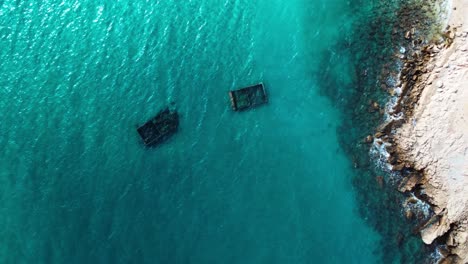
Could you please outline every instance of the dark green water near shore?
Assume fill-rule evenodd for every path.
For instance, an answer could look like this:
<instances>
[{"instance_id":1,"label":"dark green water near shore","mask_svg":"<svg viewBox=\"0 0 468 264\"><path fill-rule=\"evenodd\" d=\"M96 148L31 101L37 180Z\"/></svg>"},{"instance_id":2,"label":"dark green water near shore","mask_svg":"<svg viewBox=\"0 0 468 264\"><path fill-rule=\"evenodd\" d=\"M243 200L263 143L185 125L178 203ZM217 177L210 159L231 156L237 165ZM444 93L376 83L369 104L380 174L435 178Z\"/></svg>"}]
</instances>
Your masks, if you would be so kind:
<instances>
[{"instance_id":1,"label":"dark green water near shore","mask_svg":"<svg viewBox=\"0 0 468 264\"><path fill-rule=\"evenodd\" d=\"M368 153L348 146L379 121L379 116L357 118L349 110L361 107L363 98L377 94L363 87L373 87L377 73L373 73L391 53L396 43L387 38L390 28L376 22L380 16L392 21L401 2L325 0L263 1L106 1L102 3L71 1L0 1L0 157L0 263L370 263L413 262L419 258L420 244L416 241L399 246L394 236L397 229L403 227L397 202L389 201L373 179ZM182 115L179 133L155 150L143 147L134 128L172 101ZM269 104L249 112L233 113L229 107L228 90L258 82L264 81L270 97ZM368 163L357 171L353 166L355 158ZM376 38L363 38L370 28L376 31ZM364 82L360 74L366 69L369 73Z\"/></svg>"},{"instance_id":2,"label":"dark green water near shore","mask_svg":"<svg viewBox=\"0 0 468 264\"><path fill-rule=\"evenodd\" d=\"M359 205L360 213L373 228L386 239L381 240L380 248L382 253L381 261L385 263L436 263L440 256L433 251L438 242L426 247L422 242L419 233L420 228L428 219L428 214L422 207L412 212L412 216L406 218L402 206L407 198L414 195L409 192L403 194L397 191L399 184L404 182L404 178L414 172L406 169L402 171L390 171L384 158L380 150L365 142L368 137L378 131L378 127L388 120L384 110L387 106L392 89L396 88L401 70L405 61L417 60L421 53L421 44L426 44L443 41L440 36L441 28L441 19L444 15L445 1L410 1L403 0L399 1L373 1L372 8L360 12L352 31L338 41L336 46L341 52L330 51L325 52L322 71L317 74L321 94L326 95L344 115L343 121L338 128L338 138L345 152L352 161L356 172L352 180ZM354 72L350 81L342 78L343 67L339 62L342 57L348 58L350 63L346 64L346 72ZM375 109L374 104L379 105L379 109ZM399 157L392 155L394 160ZM414 213L419 214L415 218ZM410 31L412 36L408 37Z\"/></svg>"}]
</instances>

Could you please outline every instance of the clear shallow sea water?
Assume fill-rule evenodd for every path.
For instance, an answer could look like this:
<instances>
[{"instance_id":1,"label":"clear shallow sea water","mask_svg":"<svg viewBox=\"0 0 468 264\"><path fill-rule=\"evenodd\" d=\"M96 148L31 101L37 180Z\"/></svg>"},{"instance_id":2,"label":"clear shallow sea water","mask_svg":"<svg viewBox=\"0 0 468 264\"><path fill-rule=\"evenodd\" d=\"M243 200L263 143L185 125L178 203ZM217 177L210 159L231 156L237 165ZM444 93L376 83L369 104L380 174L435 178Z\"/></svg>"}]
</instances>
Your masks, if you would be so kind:
<instances>
[{"instance_id":1,"label":"clear shallow sea water","mask_svg":"<svg viewBox=\"0 0 468 264\"><path fill-rule=\"evenodd\" d=\"M330 51L352 26L357 8L348 0L243 1L194 0L190 1L104 1L100 4L90 1L7 1L0 1L0 197L0 263L377 263L380 237L359 216L351 179L355 171L338 144L336 129L343 117L327 98L320 95L315 73L324 67L322 54ZM143 147L134 128L173 101L182 116L179 132L166 143L154 150ZM243 113L231 112L227 90L252 84L264 81L270 97L268 105ZM344 66L342 80L352 79Z\"/></svg>"}]
</instances>

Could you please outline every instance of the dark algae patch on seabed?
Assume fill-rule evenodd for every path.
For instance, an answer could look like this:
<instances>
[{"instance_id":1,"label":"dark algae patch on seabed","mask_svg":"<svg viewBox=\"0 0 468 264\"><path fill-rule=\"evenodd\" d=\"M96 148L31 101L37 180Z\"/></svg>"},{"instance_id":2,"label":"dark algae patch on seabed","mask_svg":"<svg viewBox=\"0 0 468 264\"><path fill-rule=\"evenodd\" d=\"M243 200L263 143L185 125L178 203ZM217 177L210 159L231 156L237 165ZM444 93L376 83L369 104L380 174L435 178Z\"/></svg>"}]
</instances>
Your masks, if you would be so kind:
<instances>
[{"instance_id":1,"label":"dark algae patch on seabed","mask_svg":"<svg viewBox=\"0 0 468 264\"><path fill-rule=\"evenodd\" d=\"M344 120L338 131L340 144L351 159L357 172L353 179L353 185L357 193L361 214L382 236L380 251L383 263L432 263L431 254L434 247L424 246L417 229L428 219L423 217L406 218L402 206L405 196L397 190L401 179L398 172L392 176L388 170L381 168L386 164L376 164L376 158L371 158L370 148L374 138L387 132L380 133L377 128L384 122L385 105L394 93L394 89L399 78L399 72L410 53L431 41L432 34L437 30L438 20L437 8L442 1L409 1L405 0L391 1L354 1L355 6L363 6L364 2L369 3L369 9L355 12L359 14L355 19L353 29L343 33L343 39L322 56L324 68L317 73L322 94L330 98L342 113ZM350 72L351 78L347 78L343 72Z\"/></svg>"}]
</instances>

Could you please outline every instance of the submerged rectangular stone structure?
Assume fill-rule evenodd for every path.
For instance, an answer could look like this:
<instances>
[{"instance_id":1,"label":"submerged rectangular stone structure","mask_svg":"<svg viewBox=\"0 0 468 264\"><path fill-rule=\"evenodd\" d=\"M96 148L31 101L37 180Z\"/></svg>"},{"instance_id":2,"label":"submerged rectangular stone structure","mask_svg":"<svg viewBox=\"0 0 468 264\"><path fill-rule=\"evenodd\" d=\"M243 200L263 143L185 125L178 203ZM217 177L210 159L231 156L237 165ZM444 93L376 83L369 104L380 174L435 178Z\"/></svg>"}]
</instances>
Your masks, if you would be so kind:
<instances>
[{"instance_id":1,"label":"submerged rectangular stone structure","mask_svg":"<svg viewBox=\"0 0 468 264\"><path fill-rule=\"evenodd\" d=\"M162 110L154 117L141 126L137 128L137 131L141 137L143 141L146 146L155 146L165 141L176 132L179 125L179 116L177 112L173 111L168 108Z\"/></svg>"},{"instance_id":2,"label":"submerged rectangular stone structure","mask_svg":"<svg viewBox=\"0 0 468 264\"><path fill-rule=\"evenodd\" d=\"M229 91L229 94L231 102L232 109L235 111L240 111L245 110L264 104L268 102L267 95L263 83L260 83L255 85L247 87L232 91Z\"/></svg>"}]
</instances>

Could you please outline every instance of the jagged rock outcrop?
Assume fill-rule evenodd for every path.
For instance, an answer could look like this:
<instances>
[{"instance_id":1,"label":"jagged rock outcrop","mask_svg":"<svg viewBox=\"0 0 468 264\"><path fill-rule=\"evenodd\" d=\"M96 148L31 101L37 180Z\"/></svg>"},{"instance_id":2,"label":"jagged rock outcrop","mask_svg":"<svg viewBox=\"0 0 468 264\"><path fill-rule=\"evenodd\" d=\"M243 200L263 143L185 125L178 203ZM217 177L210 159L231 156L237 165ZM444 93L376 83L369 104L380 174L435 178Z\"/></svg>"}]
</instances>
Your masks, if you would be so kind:
<instances>
[{"instance_id":1,"label":"jagged rock outcrop","mask_svg":"<svg viewBox=\"0 0 468 264\"><path fill-rule=\"evenodd\" d=\"M433 208L435 215L420 229L423 241L427 244L433 243L436 239L446 235L447 239L446 244L450 254L446 257L455 263L468 263L468 114L468 25L460 25L467 17L461 17L446 34L449 40L446 44L449 48L438 47L427 73L421 71L419 77L410 79L419 80L420 91L414 88L403 93L398 111L403 111L410 117L396 132L394 138L397 145L399 160L410 163L413 169L424 173L424 183L419 182L417 178L407 179L405 183L399 186L401 191L411 190L416 184L420 184L426 198ZM468 14L468 1L464 0L459 2L456 10L462 14Z\"/></svg>"}]
</instances>

